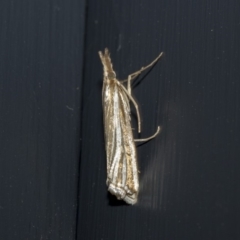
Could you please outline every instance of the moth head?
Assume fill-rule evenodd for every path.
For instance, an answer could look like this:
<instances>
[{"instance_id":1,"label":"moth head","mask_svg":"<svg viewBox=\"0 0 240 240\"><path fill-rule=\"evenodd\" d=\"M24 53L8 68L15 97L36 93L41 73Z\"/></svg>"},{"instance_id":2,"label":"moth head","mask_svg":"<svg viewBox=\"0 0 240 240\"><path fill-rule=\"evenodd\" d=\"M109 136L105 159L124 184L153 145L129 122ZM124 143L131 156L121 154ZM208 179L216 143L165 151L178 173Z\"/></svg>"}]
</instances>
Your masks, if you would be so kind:
<instances>
[{"instance_id":1,"label":"moth head","mask_svg":"<svg viewBox=\"0 0 240 240\"><path fill-rule=\"evenodd\" d=\"M100 50L99 53L99 55L104 68L104 77L110 79L108 80L114 79L116 78L116 74L113 69L111 61L110 54L107 48L106 47L104 52L103 54Z\"/></svg>"}]
</instances>

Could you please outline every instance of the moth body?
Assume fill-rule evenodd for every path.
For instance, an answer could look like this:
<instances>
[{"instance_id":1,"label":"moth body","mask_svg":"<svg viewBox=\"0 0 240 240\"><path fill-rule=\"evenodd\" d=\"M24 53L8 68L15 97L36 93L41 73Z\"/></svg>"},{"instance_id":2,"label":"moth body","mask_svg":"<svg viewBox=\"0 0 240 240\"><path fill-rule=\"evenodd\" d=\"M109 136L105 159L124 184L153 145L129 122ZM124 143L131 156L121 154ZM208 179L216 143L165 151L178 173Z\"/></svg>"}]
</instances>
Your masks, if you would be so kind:
<instances>
[{"instance_id":1,"label":"moth body","mask_svg":"<svg viewBox=\"0 0 240 240\"><path fill-rule=\"evenodd\" d=\"M106 183L108 187L108 191L119 199L123 200L129 204L135 204L137 201L139 190L138 169L136 155L136 149L131 126L130 109L129 101L132 101L136 109L138 120L138 130L141 131L140 121L140 117L137 104L131 95L130 81L138 75L146 68L144 68L128 77L128 89L116 78L116 74L113 69L108 49L105 49L104 53L99 52L99 55L102 62L104 71L103 76L102 100L103 106L103 115L105 138L105 144L107 159L107 179ZM143 141L148 141L157 135L160 129L159 127L157 131L153 136L146 139L143 139ZM155 62L159 59L161 55L159 55ZM135 141L141 141L139 139ZM150 65L146 67L152 66Z\"/></svg>"}]
</instances>

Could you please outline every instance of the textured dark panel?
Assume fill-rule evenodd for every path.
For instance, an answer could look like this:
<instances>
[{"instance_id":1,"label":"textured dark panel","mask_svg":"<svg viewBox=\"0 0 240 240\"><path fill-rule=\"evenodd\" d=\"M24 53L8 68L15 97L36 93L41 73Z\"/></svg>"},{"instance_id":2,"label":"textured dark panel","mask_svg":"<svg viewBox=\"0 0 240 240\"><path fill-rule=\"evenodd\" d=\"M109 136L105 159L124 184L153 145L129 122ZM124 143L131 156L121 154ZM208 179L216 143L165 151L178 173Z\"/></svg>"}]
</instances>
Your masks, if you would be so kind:
<instances>
[{"instance_id":1,"label":"textured dark panel","mask_svg":"<svg viewBox=\"0 0 240 240\"><path fill-rule=\"evenodd\" d=\"M85 67L83 97L83 121L79 208L78 239L115 240L134 239L138 240L163 239L169 240L232 239L239 239L239 207L240 197L239 188L240 152L239 148L240 140L240 102L239 96L240 58L239 54L240 30L240 4L238 0L184 1L170 0L96 1L90 0L88 6ZM109 199L105 183L106 178L101 99L102 68L97 52L107 46L110 50L115 68L121 79L153 60L161 50L166 55L134 89L133 93L140 105L143 122L142 137L152 134L159 123L163 131L156 139L138 148L141 189L137 206L126 206Z\"/></svg>"},{"instance_id":2,"label":"textured dark panel","mask_svg":"<svg viewBox=\"0 0 240 240\"><path fill-rule=\"evenodd\" d=\"M72 0L59 0L47 1L25 0L21 1L7 0L0 3L0 139L0 239L9 240L18 239L75 239L76 229L76 218L79 154L80 114L80 89L81 85L85 10L84 1Z\"/></svg>"}]
</instances>

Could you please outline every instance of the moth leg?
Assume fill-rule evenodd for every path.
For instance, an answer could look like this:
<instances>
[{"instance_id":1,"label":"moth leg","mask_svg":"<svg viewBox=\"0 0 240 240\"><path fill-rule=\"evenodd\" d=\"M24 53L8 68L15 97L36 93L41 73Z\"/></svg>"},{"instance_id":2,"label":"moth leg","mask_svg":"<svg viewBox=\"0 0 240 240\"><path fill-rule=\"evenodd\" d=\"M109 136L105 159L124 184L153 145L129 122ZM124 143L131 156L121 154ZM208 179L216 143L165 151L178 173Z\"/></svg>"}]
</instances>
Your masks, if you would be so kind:
<instances>
[{"instance_id":1,"label":"moth leg","mask_svg":"<svg viewBox=\"0 0 240 240\"><path fill-rule=\"evenodd\" d=\"M123 89L123 90L127 95L128 97L132 102L135 107L137 115L138 125L138 133L142 132L141 131L141 122L139 110L137 102L135 101L131 94L129 94L128 90L120 83L117 84Z\"/></svg>"},{"instance_id":2,"label":"moth leg","mask_svg":"<svg viewBox=\"0 0 240 240\"><path fill-rule=\"evenodd\" d=\"M151 63L144 67L143 67L139 70L133 73L128 76L127 80L124 80L120 82L125 82L127 81L127 89L129 94L131 95L131 81L133 80L142 73L142 72L151 67L162 57L163 53L164 52L161 52L156 59L154 59Z\"/></svg>"},{"instance_id":3,"label":"moth leg","mask_svg":"<svg viewBox=\"0 0 240 240\"><path fill-rule=\"evenodd\" d=\"M147 138L141 139L134 139L135 142L145 142L150 140L156 137L160 131L160 127L158 125L157 131L151 136Z\"/></svg>"},{"instance_id":4,"label":"moth leg","mask_svg":"<svg viewBox=\"0 0 240 240\"><path fill-rule=\"evenodd\" d=\"M161 52L156 59L154 59L151 63L144 67L143 67L138 71L129 75L127 80L120 81L122 82L119 84L126 93L134 105L136 110L138 122L138 131L140 134L141 130L141 121L139 111L138 105L134 99L131 94L131 81L137 77L139 75L145 70L148 68L152 67L161 57L163 54L163 52ZM127 90L121 83L124 82L127 81ZM160 127L156 133L157 136ZM151 139L151 137L150 137L150 139L145 140L147 141ZM153 137L155 137L154 135Z\"/></svg>"}]
</instances>

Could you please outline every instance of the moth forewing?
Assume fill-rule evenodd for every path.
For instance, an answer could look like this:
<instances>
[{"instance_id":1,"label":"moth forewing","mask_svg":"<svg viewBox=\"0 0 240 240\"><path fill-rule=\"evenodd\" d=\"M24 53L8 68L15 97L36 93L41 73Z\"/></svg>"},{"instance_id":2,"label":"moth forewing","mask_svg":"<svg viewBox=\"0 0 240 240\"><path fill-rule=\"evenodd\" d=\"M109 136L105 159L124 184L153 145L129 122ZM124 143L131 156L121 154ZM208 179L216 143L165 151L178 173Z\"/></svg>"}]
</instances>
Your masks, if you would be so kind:
<instances>
[{"instance_id":1,"label":"moth forewing","mask_svg":"<svg viewBox=\"0 0 240 240\"><path fill-rule=\"evenodd\" d=\"M119 199L123 200L129 204L136 204L139 190L138 171L136 156L136 150L130 120L130 107L129 100L131 100L136 108L138 119L139 133L140 131L140 117L137 104L131 95L130 81L142 72L142 71L151 66L160 58L162 54L150 64L146 67L128 77L128 89L125 88L121 82L116 79L116 75L113 69L108 49L105 49L104 53L98 52L103 65L104 70L103 75L103 84L102 95L104 127L105 135L105 144L107 159L107 182L108 190ZM156 136L159 131L159 127L157 132L151 137L142 140L143 141L147 141ZM141 139L137 140L141 141Z\"/></svg>"},{"instance_id":2,"label":"moth forewing","mask_svg":"<svg viewBox=\"0 0 240 240\"><path fill-rule=\"evenodd\" d=\"M127 94L119 87L117 80L113 80L105 81L104 86L103 102L105 138L107 158L107 180L108 190L119 199L122 199L130 204L134 204L137 200L139 185L138 180L136 160L136 151L130 123L130 115L129 117L130 110Z\"/></svg>"}]
</instances>

